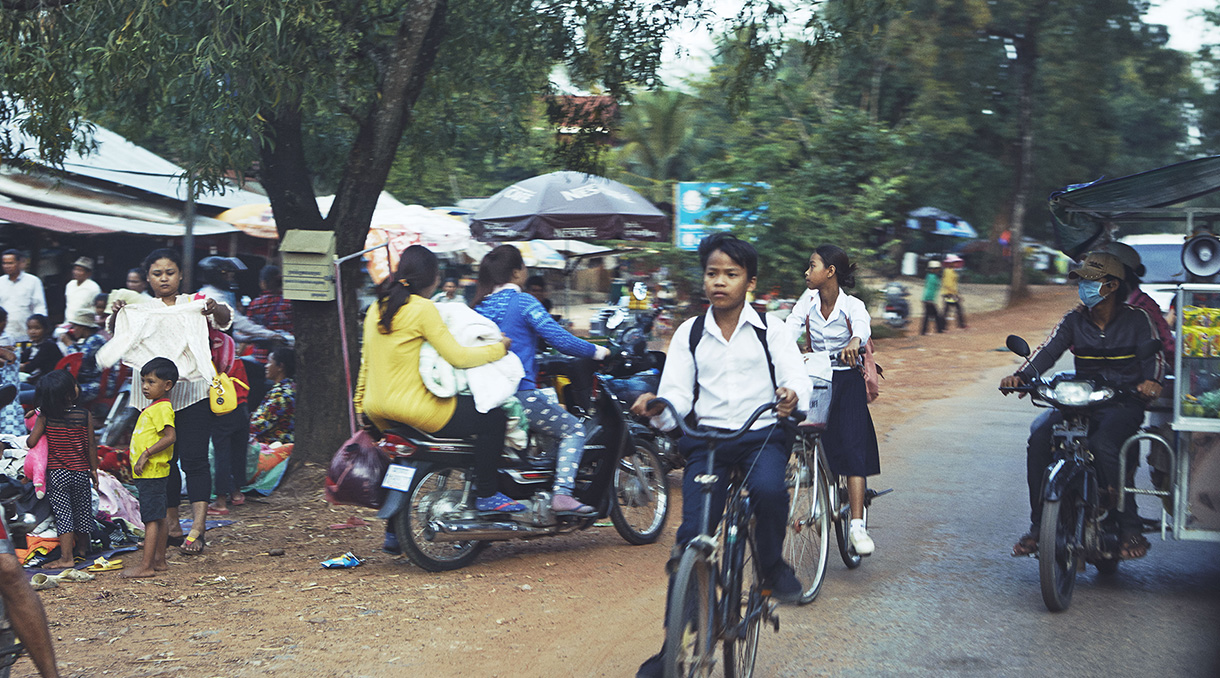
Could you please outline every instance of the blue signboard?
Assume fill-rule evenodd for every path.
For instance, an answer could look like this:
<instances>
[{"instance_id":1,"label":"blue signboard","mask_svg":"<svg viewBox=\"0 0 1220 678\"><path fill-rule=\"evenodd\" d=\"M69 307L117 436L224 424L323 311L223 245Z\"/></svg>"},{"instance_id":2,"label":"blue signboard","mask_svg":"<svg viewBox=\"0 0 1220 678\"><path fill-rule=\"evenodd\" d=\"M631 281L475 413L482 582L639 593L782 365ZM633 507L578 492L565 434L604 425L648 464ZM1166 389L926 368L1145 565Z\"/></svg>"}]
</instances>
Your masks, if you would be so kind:
<instances>
[{"instance_id":1,"label":"blue signboard","mask_svg":"<svg viewBox=\"0 0 1220 678\"><path fill-rule=\"evenodd\" d=\"M724 182L678 182L675 186L675 214L674 243L679 249L693 251L697 249L699 243L709 232L726 229L743 222L757 222L765 213L765 203L748 212L739 212L731 217L727 214L731 210L719 200L727 192L742 191L744 184ZM761 183L751 185L766 187Z\"/></svg>"}]
</instances>

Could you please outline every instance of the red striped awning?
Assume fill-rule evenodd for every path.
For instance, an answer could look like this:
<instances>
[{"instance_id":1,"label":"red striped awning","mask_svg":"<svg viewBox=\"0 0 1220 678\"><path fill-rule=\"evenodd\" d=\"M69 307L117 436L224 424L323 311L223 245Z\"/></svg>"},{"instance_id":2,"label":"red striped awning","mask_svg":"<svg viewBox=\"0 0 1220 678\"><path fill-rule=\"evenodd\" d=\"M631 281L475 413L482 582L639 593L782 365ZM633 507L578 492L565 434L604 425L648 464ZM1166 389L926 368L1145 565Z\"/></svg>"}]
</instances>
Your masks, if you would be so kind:
<instances>
[{"instance_id":1,"label":"red striped awning","mask_svg":"<svg viewBox=\"0 0 1220 678\"><path fill-rule=\"evenodd\" d=\"M106 234L113 233L113 230L78 221L36 211L26 210L0 204L0 219L13 223L24 224L63 233L92 235L90 234Z\"/></svg>"}]
</instances>

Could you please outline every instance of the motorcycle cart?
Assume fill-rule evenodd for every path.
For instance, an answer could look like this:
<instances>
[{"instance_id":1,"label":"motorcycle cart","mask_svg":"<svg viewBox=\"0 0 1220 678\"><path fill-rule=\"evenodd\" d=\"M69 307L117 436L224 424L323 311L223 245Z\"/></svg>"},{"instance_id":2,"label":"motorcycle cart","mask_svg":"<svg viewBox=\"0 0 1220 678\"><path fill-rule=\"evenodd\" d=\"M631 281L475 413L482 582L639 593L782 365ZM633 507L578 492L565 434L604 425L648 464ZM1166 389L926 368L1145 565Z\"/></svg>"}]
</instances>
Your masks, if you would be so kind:
<instances>
[{"instance_id":1,"label":"motorcycle cart","mask_svg":"<svg viewBox=\"0 0 1220 678\"><path fill-rule=\"evenodd\" d=\"M1120 467L1128 481L1120 491L1119 504L1128 492L1159 497L1161 501L1159 528L1162 539L1220 542L1220 284L1185 284L1178 286L1174 310L1176 321L1172 418L1161 425L1147 428L1127 440L1120 455ZM1147 458L1153 489L1136 487L1127 471L1128 452L1139 448L1144 441L1149 442Z\"/></svg>"}]
</instances>

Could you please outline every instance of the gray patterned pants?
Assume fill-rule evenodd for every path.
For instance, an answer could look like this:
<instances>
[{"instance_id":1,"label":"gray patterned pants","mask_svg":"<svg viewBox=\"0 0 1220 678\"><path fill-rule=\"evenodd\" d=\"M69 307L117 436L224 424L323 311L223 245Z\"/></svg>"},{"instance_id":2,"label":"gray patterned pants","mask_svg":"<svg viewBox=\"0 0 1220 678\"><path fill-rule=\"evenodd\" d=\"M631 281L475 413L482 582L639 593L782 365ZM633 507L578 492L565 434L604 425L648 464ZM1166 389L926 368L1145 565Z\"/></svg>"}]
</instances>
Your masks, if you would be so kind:
<instances>
[{"instance_id":1,"label":"gray patterned pants","mask_svg":"<svg viewBox=\"0 0 1220 678\"><path fill-rule=\"evenodd\" d=\"M586 432L582 422L563 408L559 403L554 391L549 389L519 391L517 395L525 412L530 430L555 439L559 441L554 490L555 494L571 495L574 489L575 479L580 462L586 438Z\"/></svg>"}]
</instances>

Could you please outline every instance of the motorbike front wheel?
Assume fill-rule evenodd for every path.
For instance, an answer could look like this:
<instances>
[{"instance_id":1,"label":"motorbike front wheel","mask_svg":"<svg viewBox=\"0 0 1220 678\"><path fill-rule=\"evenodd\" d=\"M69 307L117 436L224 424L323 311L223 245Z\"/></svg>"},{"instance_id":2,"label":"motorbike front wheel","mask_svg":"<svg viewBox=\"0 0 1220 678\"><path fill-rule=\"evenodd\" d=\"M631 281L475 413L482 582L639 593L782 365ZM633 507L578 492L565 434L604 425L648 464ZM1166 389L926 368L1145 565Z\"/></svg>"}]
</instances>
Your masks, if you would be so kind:
<instances>
[{"instance_id":1,"label":"motorbike front wheel","mask_svg":"<svg viewBox=\"0 0 1220 678\"><path fill-rule=\"evenodd\" d=\"M620 457L613 475L613 501L610 511L610 517L617 531L628 542L634 545L650 544L656 541L664 528L668 512L668 479L660 457L648 441L637 439L634 443L634 449Z\"/></svg>"},{"instance_id":2,"label":"motorbike front wheel","mask_svg":"<svg viewBox=\"0 0 1220 678\"><path fill-rule=\"evenodd\" d=\"M1078 560L1083 556L1084 505L1074 493L1064 493L1060 500L1044 501L1039 535L1038 556L1042 597L1048 609L1055 612L1067 609L1071 602L1076 577Z\"/></svg>"},{"instance_id":3,"label":"motorbike front wheel","mask_svg":"<svg viewBox=\"0 0 1220 678\"><path fill-rule=\"evenodd\" d=\"M458 569L470 564L486 546L487 542L477 541L443 542L436 541L429 523L431 519L456 510L460 507L468 472L465 468L441 467L430 471L408 492L405 505L393 518L393 524L402 547L413 562L424 570L436 572Z\"/></svg>"}]
</instances>

